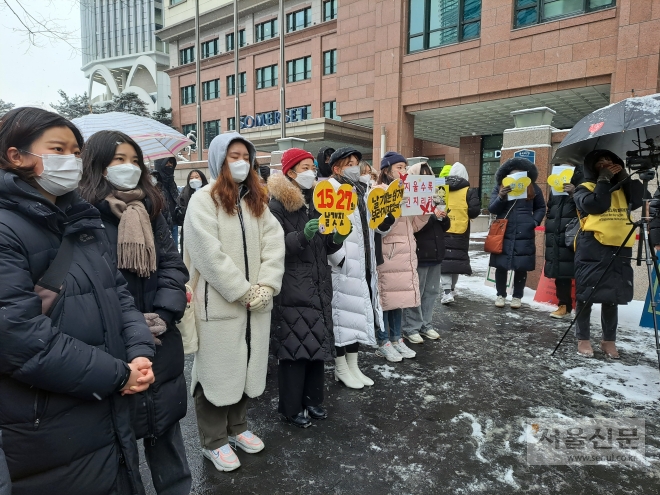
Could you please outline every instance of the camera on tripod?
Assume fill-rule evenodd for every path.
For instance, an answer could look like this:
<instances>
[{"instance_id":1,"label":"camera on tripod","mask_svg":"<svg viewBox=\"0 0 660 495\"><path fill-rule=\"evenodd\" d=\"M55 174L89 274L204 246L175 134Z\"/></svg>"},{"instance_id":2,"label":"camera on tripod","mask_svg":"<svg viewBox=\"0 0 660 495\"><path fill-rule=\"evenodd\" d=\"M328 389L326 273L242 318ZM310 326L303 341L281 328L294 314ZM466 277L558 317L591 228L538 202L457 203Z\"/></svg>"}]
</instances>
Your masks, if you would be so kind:
<instances>
[{"instance_id":1,"label":"camera on tripod","mask_svg":"<svg viewBox=\"0 0 660 495\"><path fill-rule=\"evenodd\" d=\"M633 141L639 146L637 150L626 152L626 165L631 170L637 170L641 171L657 169L660 165L660 147L656 146L653 139L650 138L643 142L648 147L642 148L640 141Z\"/></svg>"}]
</instances>

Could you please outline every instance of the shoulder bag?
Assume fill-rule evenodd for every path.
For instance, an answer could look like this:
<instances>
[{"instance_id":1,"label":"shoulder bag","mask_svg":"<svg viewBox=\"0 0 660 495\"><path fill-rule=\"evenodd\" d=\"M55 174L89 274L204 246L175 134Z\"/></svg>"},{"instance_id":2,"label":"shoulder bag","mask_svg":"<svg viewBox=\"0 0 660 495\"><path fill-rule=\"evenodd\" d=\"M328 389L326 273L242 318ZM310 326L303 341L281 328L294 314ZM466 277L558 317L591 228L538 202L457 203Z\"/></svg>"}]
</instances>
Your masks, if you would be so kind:
<instances>
[{"instance_id":1,"label":"shoulder bag","mask_svg":"<svg viewBox=\"0 0 660 495\"><path fill-rule=\"evenodd\" d=\"M508 222L507 218L513 207L515 206L516 200L503 219L497 219L493 221L489 229L489 231L484 244L484 251L493 254L501 254L503 251L503 246L504 238Z\"/></svg>"}]
</instances>

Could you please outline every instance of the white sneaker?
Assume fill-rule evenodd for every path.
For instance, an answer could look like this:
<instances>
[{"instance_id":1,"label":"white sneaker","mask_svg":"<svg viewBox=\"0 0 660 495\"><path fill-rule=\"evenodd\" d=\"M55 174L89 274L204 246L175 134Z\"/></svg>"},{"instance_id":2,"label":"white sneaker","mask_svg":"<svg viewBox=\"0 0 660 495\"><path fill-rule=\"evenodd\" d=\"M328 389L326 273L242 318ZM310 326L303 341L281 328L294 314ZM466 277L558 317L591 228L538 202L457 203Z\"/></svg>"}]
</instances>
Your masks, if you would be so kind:
<instances>
[{"instance_id":1,"label":"white sneaker","mask_svg":"<svg viewBox=\"0 0 660 495\"><path fill-rule=\"evenodd\" d=\"M247 453L255 453L259 452L263 450L265 446L262 440L251 432L248 430L240 434L235 437L229 436L228 438L230 443L234 443L234 446L240 448Z\"/></svg>"},{"instance_id":2,"label":"white sneaker","mask_svg":"<svg viewBox=\"0 0 660 495\"><path fill-rule=\"evenodd\" d=\"M505 305L505 298L501 296L497 296L496 303L495 301L495 306L499 308L503 308Z\"/></svg>"},{"instance_id":3,"label":"white sneaker","mask_svg":"<svg viewBox=\"0 0 660 495\"><path fill-rule=\"evenodd\" d=\"M227 444L215 450L202 449L203 456L210 460L218 471L232 471L240 467L241 463L233 450L229 444Z\"/></svg>"},{"instance_id":4,"label":"white sneaker","mask_svg":"<svg viewBox=\"0 0 660 495\"><path fill-rule=\"evenodd\" d=\"M393 346L391 342L388 341L383 345L379 347L376 351L376 355L382 357L386 358L389 362L399 362L403 359L401 355Z\"/></svg>"},{"instance_id":5,"label":"white sneaker","mask_svg":"<svg viewBox=\"0 0 660 495\"><path fill-rule=\"evenodd\" d=\"M421 329L420 334L427 338L432 340L436 340L440 338L440 336L433 328L426 330L422 330Z\"/></svg>"},{"instance_id":6,"label":"white sneaker","mask_svg":"<svg viewBox=\"0 0 660 495\"><path fill-rule=\"evenodd\" d=\"M417 333L415 334L412 334L408 335L404 334L404 337L412 344L419 344L423 343L423 338Z\"/></svg>"},{"instance_id":7,"label":"white sneaker","mask_svg":"<svg viewBox=\"0 0 660 495\"><path fill-rule=\"evenodd\" d=\"M441 304L450 304L454 302L455 300L453 295L450 291L449 293L444 293L441 299Z\"/></svg>"},{"instance_id":8,"label":"white sneaker","mask_svg":"<svg viewBox=\"0 0 660 495\"><path fill-rule=\"evenodd\" d=\"M510 306L513 309L520 309L521 307L521 299L519 298L517 298L513 297Z\"/></svg>"},{"instance_id":9,"label":"white sneaker","mask_svg":"<svg viewBox=\"0 0 660 495\"><path fill-rule=\"evenodd\" d=\"M409 359L416 357L416 352L412 350L406 346L402 338L397 342L393 343L392 345L401 356L403 358Z\"/></svg>"}]
</instances>

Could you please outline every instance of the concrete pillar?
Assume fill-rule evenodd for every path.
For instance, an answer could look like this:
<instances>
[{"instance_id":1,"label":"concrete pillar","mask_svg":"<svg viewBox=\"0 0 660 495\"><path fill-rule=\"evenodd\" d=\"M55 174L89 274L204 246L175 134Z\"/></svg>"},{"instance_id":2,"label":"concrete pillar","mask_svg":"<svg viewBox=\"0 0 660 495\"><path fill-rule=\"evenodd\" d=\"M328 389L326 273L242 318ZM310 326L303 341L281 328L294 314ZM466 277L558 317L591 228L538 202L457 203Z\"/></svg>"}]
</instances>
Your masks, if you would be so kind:
<instances>
[{"instance_id":1,"label":"concrete pillar","mask_svg":"<svg viewBox=\"0 0 660 495\"><path fill-rule=\"evenodd\" d=\"M458 161L466 167L469 177L471 187L480 187L481 161L481 136L468 136L460 138L459 153Z\"/></svg>"}]
</instances>

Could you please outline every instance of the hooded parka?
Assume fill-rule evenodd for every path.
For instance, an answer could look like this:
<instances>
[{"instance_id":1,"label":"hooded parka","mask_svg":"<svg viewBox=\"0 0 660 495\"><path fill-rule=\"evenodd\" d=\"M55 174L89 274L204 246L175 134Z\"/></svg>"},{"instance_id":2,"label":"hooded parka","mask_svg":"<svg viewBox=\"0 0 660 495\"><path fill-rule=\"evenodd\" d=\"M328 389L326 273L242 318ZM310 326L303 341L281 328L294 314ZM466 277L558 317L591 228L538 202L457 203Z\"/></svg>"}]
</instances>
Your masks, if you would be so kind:
<instances>
[{"instance_id":1,"label":"hooded parka","mask_svg":"<svg viewBox=\"0 0 660 495\"><path fill-rule=\"evenodd\" d=\"M155 160L154 165L155 171L153 174L158 178L158 185L165 199L166 209L163 214L170 228L176 225L176 208L178 203L179 193L174 177L174 173L177 165L176 159L172 157ZM173 161L174 166L170 167L166 166L169 161Z\"/></svg>"},{"instance_id":2,"label":"hooded parka","mask_svg":"<svg viewBox=\"0 0 660 495\"><path fill-rule=\"evenodd\" d=\"M547 208L547 214L545 224L545 258L544 275L549 279L566 278L573 279L575 275L574 260L574 251L572 247L567 247L565 243L565 234L568 223L578 216L573 197L565 195L555 195L551 193ZM576 187L583 181L582 165L575 169L571 182Z\"/></svg>"},{"instance_id":3,"label":"hooded parka","mask_svg":"<svg viewBox=\"0 0 660 495\"><path fill-rule=\"evenodd\" d=\"M619 246L601 244L596 238L594 232L580 230L576 240L575 264L576 300L585 302L593 292L592 303L618 304L626 304L632 300L634 292L633 279L633 270L631 265L632 247L624 247L608 269L612 256ZM626 178L625 168L609 181L598 181L599 172L594 167L600 157L609 156L614 163L624 166L623 161L614 153L604 150L594 150L585 157L584 166L584 181L574 192L574 201L585 223L588 215L600 215L610 210L612 202L612 194L609 189ZM643 188L642 183L637 180L630 180L621 186L627 203L632 203L633 210L642 206ZM617 230L624 229L620 233L624 235L631 225L621 225ZM587 183L596 184L593 192L587 187Z\"/></svg>"},{"instance_id":4,"label":"hooded parka","mask_svg":"<svg viewBox=\"0 0 660 495\"><path fill-rule=\"evenodd\" d=\"M489 266L501 269L519 271L534 271L536 263L535 229L542 222L546 211L546 206L542 191L535 183L538 176L538 172L534 164L523 158L513 158L506 161L495 173L496 185L491 194L491 199L489 211L500 219L506 218L508 221L504 237L503 250L502 254L491 254ZM532 189L534 194L533 199L520 199L510 201L506 198L500 200L499 191L503 179L515 170L525 171L532 182L528 189L528 198Z\"/></svg>"},{"instance_id":5,"label":"hooded parka","mask_svg":"<svg viewBox=\"0 0 660 495\"><path fill-rule=\"evenodd\" d=\"M283 227L286 250L284 273L280 295L275 296L271 322L271 349L279 360L297 360L328 361L335 357L334 336L332 326L332 286L331 269L327 262L327 256L336 252L341 246L333 242L333 235L323 235L318 233L308 241L303 232L308 221L320 216L313 206L312 199L313 189L303 191L283 174L269 176L268 186L271 197L269 208Z\"/></svg>"},{"instance_id":6,"label":"hooded parka","mask_svg":"<svg viewBox=\"0 0 660 495\"><path fill-rule=\"evenodd\" d=\"M151 223L156 251L157 270L148 277L139 277L136 273L125 270L121 270L131 294L139 311L143 313L156 313L167 324L167 331L157 338L162 342L156 348L156 353L152 361L156 381L147 391L130 397L133 403L133 424L137 438L158 437L186 415L187 405L187 394L184 373L184 359L182 337L175 323L182 318L186 305L186 296L185 285L188 280L188 272L174 244L170 230L163 216L159 214ZM104 200L96 205L101 214L110 242L113 260L116 264L119 219L111 212L109 203ZM151 210L150 204L144 202L148 212Z\"/></svg>"},{"instance_id":7,"label":"hooded parka","mask_svg":"<svg viewBox=\"0 0 660 495\"><path fill-rule=\"evenodd\" d=\"M206 399L217 407L237 404L245 394L252 398L261 395L265 388L268 357L272 302L262 310L249 312L238 300L257 284L273 288L275 297L280 291L284 269L285 246L284 233L280 224L267 207L260 217L253 216L244 196L249 193L245 186L239 187L238 212L230 215L220 206L216 206L212 196L215 179L191 196L184 224L185 236L184 247L190 259L188 267L192 279L199 277L194 293L195 315L199 344L192 370L191 394L200 382ZM250 159L254 161L254 146L236 133L224 133L213 139L209 151L209 168L213 177L217 177L224 163L228 146L235 140L243 140L250 152Z\"/></svg>"},{"instance_id":8,"label":"hooded parka","mask_svg":"<svg viewBox=\"0 0 660 495\"><path fill-rule=\"evenodd\" d=\"M119 390L127 376L126 363L138 357L153 357L154 345L143 315L136 308L125 281L113 262L110 245L98 211L73 192L58 198L57 207L11 172L0 169L0 304L3 308L0 329L0 425L14 494L86 495L110 493L120 468L128 470L132 494L144 494L139 472L138 452L131 424L129 396L120 396ZM75 239L72 261L61 291L47 316L42 314L42 302L33 288L55 257L63 235Z\"/></svg>"}]
</instances>

